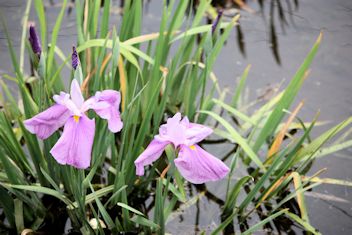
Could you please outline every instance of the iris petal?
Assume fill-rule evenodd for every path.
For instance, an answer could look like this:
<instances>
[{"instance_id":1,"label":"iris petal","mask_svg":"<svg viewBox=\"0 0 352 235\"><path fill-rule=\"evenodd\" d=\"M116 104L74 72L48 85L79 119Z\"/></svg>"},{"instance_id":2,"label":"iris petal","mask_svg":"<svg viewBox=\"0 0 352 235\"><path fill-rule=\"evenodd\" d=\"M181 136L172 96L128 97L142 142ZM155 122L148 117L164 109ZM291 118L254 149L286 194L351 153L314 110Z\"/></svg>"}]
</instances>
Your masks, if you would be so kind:
<instances>
[{"instance_id":1,"label":"iris petal","mask_svg":"<svg viewBox=\"0 0 352 235\"><path fill-rule=\"evenodd\" d=\"M210 181L216 181L221 179L225 177L229 171L229 169L223 162L201 148L197 145L188 146L182 145L178 157L174 161L176 166L180 172L183 177L190 182L195 184L199 184L204 183Z\"/></svg>"},{"instance_id":2,"label":"iris petal","mask_svg":"<svg viewBox=\"0 0 352 235\"><path fill-rule=\"evenodd\" d=\"M206 126L199 124L193 123L189 123L188 127L186 129L186 145L192 145L197 143L201 141L211 134L213 131L212 129Z\"/></svg>"},{"instance_id":3,"label":"iris petal","mask_svg":"<svg viewBox=\"0 0 352 235\"><path fill-rule=\"evenodd\" d=\"M73 102L76 106L79 110L80 109L84 102L84 100L83 96L81 92L80 86L77 80L75 79L73 79L71 83L71 87L70 92L71 98Z\"/></svg>"},{"instance_id":4,"label":"iris petal","mask_svg":"<svg viewBox=\"0 0 352 235\"><path fill-rule=\"evenodd\" d=\"M185 137L186 130L186 126L181 123L181 115L180 113L176 113L172 118L168 118L167 123L160 126L159 131L159 135L155 136L156 139L166 141L172 142L175 148L176 148L182 144L185 144L186 140L186 135Z\"/></svg>"},{"instance_id":5,"label":"iris petal","mask_svg":"<svg viewBox=\"0 0 352 235\"><path fill-rule=\"evenodd\" d=\"M90 119L84 115L82 115L77 122L76 122L72 116L68 119L64 127L64 130L62 135L58 141L51 150L50 152L58 163L65 165L65 164L74 166L74 167L82 169L89 167L91 158L91 152L94 138L95 128L95 121Z\"/></svg>"},{"instance_id":6,"label":"iris petal","mask_svg":"<svg viewBox=\"0 0 352 235\"><path fill-rule=\"evenodd\" d=\"M136 174L140 176L144 175L144 166L152 164L155 161L160 157L165 148L169 143L170 142L163 141L159 141L155 139L147 146L147 147L143 153L134 161L136 168Z\"/></svg>"},{"instance_id":7,"label":"iris petal","mask_svg":"<svg viewBox=\"0 0 352 235\"><path fill-rule=\"evenodd\" d=\"M115 133L120 131L122 129L123 125L122 121L121 121L119 109L120 101L120 93L116 91L112 90L105 90L101 92L97 92L96 96L86 101L87 105L83 105L83 106L87 106L87 108L91 108L102 118L107 120L108 122L108 127L110 131Z\"/></svg>"},{"instance_id":8,"label":"iris petal","mask_svg":"<svg viewBox=\"0 0 352 235\"><path fill-rule=\"evenodd\" d=\"M69 117L70 116L70 112L64 105L56 104L55 104L44 111L36 115L30 119L24 121L24 124L27 130L32 133L37 135L39 139L45 139L52 135L57 129L64 125L66 121Z\"/></svg>"},{"instance_id":9,"label":"iris petal","mask_svg":"<svg viewBox=\"0 0 352 235\"><path fill-rule=\"evenodd\" d=\"M64 106L71 111L72 114L75 115L80 116L81 114L81 112L76 105L70 98L70 95L64 92L60 92L60 95L54 95L53 98L56 103Z\"/></svg>"}]
</instances>

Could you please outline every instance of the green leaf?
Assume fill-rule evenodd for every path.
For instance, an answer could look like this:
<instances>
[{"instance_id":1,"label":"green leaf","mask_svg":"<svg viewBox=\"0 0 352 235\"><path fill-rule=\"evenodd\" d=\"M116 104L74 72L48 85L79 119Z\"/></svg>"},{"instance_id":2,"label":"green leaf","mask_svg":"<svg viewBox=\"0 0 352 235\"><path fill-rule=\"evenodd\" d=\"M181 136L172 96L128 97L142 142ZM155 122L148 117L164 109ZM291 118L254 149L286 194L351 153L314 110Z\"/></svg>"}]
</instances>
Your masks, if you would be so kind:
<instances>
[{"instance_id":1,"label":"green leaf","mask_svg":"<svg viewBox=\"0 0 352 235\"><path fill-rule=\"evenodd\" d=\"M136 215L131 218L131 221L137 224L138 224L148 227L152 228L156 230L160 229L160 226L152 221L148 219L145 218L145 217L137 215Z\"/></svg>"},{"instance_id":2,"label":"green leaf","mask_svg":"<svg viewBox=\"0 0 352 235\"><path fill-rule=\"evenodd\" d=\"M334 153L342 150L348 148L352 147L352 140L349 140L342 143L336 144L323 148L321 148L314 154L312 158L319 158L327 156L331 156Z\"/></svg>"},{"instance_id":3,"label":"green leaf","mask_svg":"<svg viewBox=\"0 0 352 235\"><path fill-rule=\"evenodd\" d=\"M285 211L285 214L292 219L304 227L304 229L311 233L315 235L320 235L321 233L311 225L310 226L309 222L305 221L298 216L288 211Z\"/></svg>"},{"instance_id":4,"label":"green leaf","mask_svg":"<svg viewBox=\"0 0 352 235\"><path fill-rule=\"evenodd\" d=\"M55 49L57 41L58 34L61 26L62 24L62 20L64 16L65 11L67 2L67 0L63 0L61 10L56 20L56 22L51 35L51 46L49 49L47 61L47 77L50 72L51 74L51 70L53 66L54 61Z\"/></svg>"},{"instance_id":5,"label":"green leaf","mask_svg":"<svg viewBox=\"0 0 352 235\"><path fill-rule=\"evenodd\" d=\"M157 181L157 185L155 199L155 205L154 222L160 226L160 229L156 232L161 235L165 234L165 230L164 211L164 200L162 192L163 187L162 180L159 178Z\"/></svg>"},{"instance_id":6,"label":"green leaf","mask_svg":"<svg viewBox=\"0 0 352 235\"><path fill-rule=\"evenodd\" d=\"M118 202L117 205L126 209L138 215L143 216L145 215L141 212L126 204L121 202Z\"/></svg>"},{"instance_id":7,"label":"green leaf","mask_svg":"<svg viewBox=\"0 0 352 235\"><path fill-rule=\"evenodd\" d=\"M322 146L325 143L330 139L340 132L350 124L352 123L352 116L344 121L325 132L321 135L315 139L309 144L303 148L300 152L298 152L297 156L295 159L296 162L305 160L310 157L314 156L317 152Z\"/></svg>"},{"instance_id":8,"label":"green leaf","mask_svg":"<svg viewBox=\"0 0 352 235\"><path fill-rule=\"evenodd\" d=\"M107 195L105 194L111 193L114 189L114 185L110 185L108 186L93 192L89 194L85 197L85 204L87 204L101 197ZM69 208L71 209L76 208L78 208L79 204L76 200ZM90 186L90 184L92 183L88 182Z\"/></svg>"},{"instance_id":9,"label":"green leaf","mask_svg":"<svg viewBox=\"0 0 352 235\"><path fill-rule=\"evenodd\" d=\"M238 103L242 92L246 83L246 82L251 65L248 65L245 69L242 75L238 85L236 89L231 103L234 108L238 107Z\"/></svg>"},{"instance_id":10,"label":"green leaf","mask_svg":"<svg viewBox=\"0 0 352 235\"><path fill-rule=\"evenodd\" d=\"M89 184L90 188L92 192L91 194L90 194L93 200L95 200L96 203L98 207L99 211L101 214L105 222L108 226L109 229L112 229L116 227L115 223L114 222L99 199L99 198L101 195L101 193L98 194L98 190L96 193L94 190L91 184ZM100 190L104 190L106 188L104 188ZM113 186L112 184L111 186ZM126 217L125 219L127 219Z\"/></svg>"},{"instance_id":11,"label":"green leaf","mask_svg":"<svg viewBox=\"0 0 352 235\"><path fill-rule=\"evenodd\" d=\"M209 25L205 25L192 28L184 32L173 38L170 42L171 44L178 40L179 40L185 37L189 37L194 35L202 33L209 32L211 31L212 26L210 23ZM228 22L224 22L218 25L219 29L222 29L227 27L232 23Z\"/></svg>"},{"instance_id":12,"label":"green leaf","mask_svg":"<svg viewBox=\"0 0 352 235\"><path fill-rule=\"evenodd\" d=\"M14 210L15 218L17 233L20 234L23 230L25 226L24 226L23 209L23 203L22 201L18 199L14 199Z\"/></svg>"},{"instance_id":13,"label":"green leaf","mask_svg":"<svg viewBox=\"0 0 352 235\"><path fill-rule=\"evenodd\" d=\"M27 3L24 15L22 21L23 26L22 27L21 43L20 52L20 63L19 61L20 71L24 72L23 71L24 61L24 56L25 46L26 40L28 40L26 36L27 36L28 26L28 19L31 6L32 0L28 0Z\"/></svg>"},{"instance_id":14,"label":"green leaf","mask_svg":"<svg viewBox=\"0 0 352 235\"><path fill-rule=\"evenodd\" d=\"M258 166L264 170L266 169L258 157L255 153L251 148L247 142L231 125L224 119L217 114L213 112L207 111L199 111L200 113L204 113L209 115L211 116L221 124L222 124L229 133L231 136L232 140L239 144L244 151L252 161L258 165Z\"/></svg>"},{"instance_id":15,"label":"green leaf","mask_svg":"<svg viewBox=\"0 0 352 235\"><path fill-rule=\"evenodd\" d=\"M186 197L183 186L183 182L182 181L180 182L177 181L176 184L177 182L178 187L181 191L178 190L173 184L169 184L168 187L169 190L177 197L179 201L184 202L186 201ZM165 179L163 179L163 183L166 187L167 180Z\"/></svg>"},{"instance_id":16,"label":"green leaf","mask_svg":"<svg viewBox=\"0 0 352 235\"><path fill-rule=\"evenodd\" d=\"M313 47L296 73L288 86L285 91L283 95L273 111L267 120L264 126L261 130L259 134L253 147L253 151L257 153L263 144L268 137L273 134L277 127L280 123L285 114L284 109L289 109L289 108L298 92L303 83L306 73L314 58L321 42L322 37L322 33L321 33L315 43Z\"/></svg>"},{"instance_id":17,"label":"green leaf","mask_svg":"<svg viewBox=\"0 0 352 235\"><path fill-rule=\"evenodd\" d=\"M45 52L47 48L46 37L47 37L46 32L47 29L46 22L45 12L43 2L42 0L34 0L34 4L39 22L40 26L41 37L42 47L42 51Z\"/></svg>"},{"instance_id":18,"label":"green leaf","mask_svg":"<svg viewBox=\"0 0 352 235\"><path fill-rule=\"evenodd\" d=\"M10 225L10 226L14 228L16 226L15 221L16 220L14 216L14 204L12 196L11 197L7 190L1 186L0 187L0 205L3 210L4 214Z\"/></svg>"},{"instance_id":19,"label":"green leaf","mask_svg":"<svg viewBox=\"0 0 352 235\"><path fill-rule=\"evenodd\" d=\"M230 193L227 195L224 207L224 214L228 214L232 212L236 206L236 204L237 198L240 192L243 187L243 185L251 179L254 179L250 176L246 176L242 178L241 178L232 189Z\"/></svg>"},{"instance_id":20,"label":"green leaf","mask_svg":"<svg viewBox=\"0 0 352 235\"><path fill-rule=\"evenodd\" d=\"M230 113L247 123L252 124L250 125L256 126L256 123L249 117L243 113L234 108L229 105L226 104L220 100L216 99L213 99L214 103L218 104L220 106L226 110Z\"/></svg>"},{"instance_id":21,"label":"green leaf","mask_svg":"<svg viewBox=\"0 0 352 235\"><path fill-rule=\"evenodd\" d=\"M288 209L284 209L276 213L271 215L253 226L244 232L240 234L242 235L249 235L261 228L267 223L273 220L277 217L280 216L288 211Z\"/></svg>"},{"instance_id":22,"label":"green leaf","mask_svg":"<svg viewBox=\"0 0 352 235\"><path fill-rule=\"evenodd\" d=\"M227 217L225 221L220 224L214 231L212 231L211 235L215 235L220 233L221 232L233 221L234 217L238 214L238 210L237 209L233 211L231 215Z\"/></svg>"},{"instance_id":23,"label":"green leaf","mask_svg":"<svg viewBox=\"0 0 352 235\"><path fill-rule=\"evenodd\" d=\"M45 194L50 195L57 198L63 202L68 206L71 206L72 204L72 203L66 196L55 190L48 188L40 186L32 185L20 185L2 184L12 188L26 190L34 192L41 193Z\"/></svg>"}]
</instances>

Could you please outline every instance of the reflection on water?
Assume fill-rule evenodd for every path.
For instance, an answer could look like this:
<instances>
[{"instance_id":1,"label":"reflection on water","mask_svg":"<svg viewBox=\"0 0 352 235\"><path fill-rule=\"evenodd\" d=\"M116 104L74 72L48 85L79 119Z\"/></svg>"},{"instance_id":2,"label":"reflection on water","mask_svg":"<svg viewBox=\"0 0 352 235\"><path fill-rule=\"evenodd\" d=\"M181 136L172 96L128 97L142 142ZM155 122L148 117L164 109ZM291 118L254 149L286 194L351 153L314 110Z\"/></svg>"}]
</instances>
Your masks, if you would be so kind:
<instances>
[{"instance_id":1,"label":"reflection on water","mask_svg":"<svg viewBox=\"0 0 352 235\"><path fill-rule=\"evenodd\" d=\"M279 43L278 39L277 34L276 24L279 23L281 27L282 32L285 33L285 28L291 24L293 27L295 24L293 15L298 11L299 5L299 0L288 0L284 1L278 0L262 0L254 1L257 3L253 3L253 1L231 0L213 0L212 3L213 6L218 9L224 9L224 16L233 17L235 12L234 9L237 9L252 15L254 17L260 15L267 26L268 33L269 39L269 43L271 50L276 62L280 65L281 61L279 50ZM246 54L246 47L244 35L241 24L236 26L236 34L237 42L239 49L241 53L245 58ZM212 18L208 18L208 22L212 22ZM245 2L249 2L252 4L250 6ZM269 7L269 10L265 9Z\"/></svg>"},{"instance_id":2,"label":"reflection on water","mask_svg":"<svg viewBox=\"0 0 352 235\"><path fill-rule=\"evenodd\" d=\"M277 24L279 23L282 31L285 35L286 27L295 26L294 18L293 16L298 12L299 6L299 0L288 0L284 1L278 0L260 0L256 1L230 0L212 0L213 7L219 10L222 9L224 10L223 16L228 18L232 17L241 10L241 14L248 14L248 17L256 17L260 16L265 23L265 26L268 33L269 47L271 50L277 64L281 65L281 59L279 49L279 43L277 35ZM238 47L242 55L246 58L246 47L245 36L241 24L236 26L236 39ZM117 1L113 1L113 6L111 10L112 13L120 15L123 13L122 9L124 5L124 0ZM75 0L71 0L71 2L67 8L67 14L70 15L74 7ZM61 3L51 0L47 6L56 7L60 7ZM146 12L149 11L151 0L144 0L145 4L143 4ZM193 1L192 11L195 12L199 1ZM214 19L209 16L208 15L207 20L208 23L212 23ZM101 1L101 7L104 7L104 1Z\"/></svg>"},{"instance_id":3,"label":"reflection on water","mask_svg":"<svg viewBox=\"0 0 352 235\"><path fill-rule=\"evenodd\" d=\"M286 27L291 26L289 25L295 26L294 15L299 9L299 0L288 0L284 1L278 0L260 0L256 1L236 0L212 0L212 6L218 10L224 10L223 17L233 17L239 11L252 15L248 17L255 17L260 16L264 21L268 31L269 47L276 62L280 65L281 63L281 59L279 49L279 43L277 35L277 24L279 23L282 31L285 35ZM243 32L241 24L236 25L236 38L239 50L244 57L246 57L246 49L245 36ZM120 0L118 4L115 3L115 7L111 11L119 15L123 13L122 9L124 5L124 0ZM68 5L67 13L70 15L73 9L75 0L71 0L71 4ZM144 1L145 12L148 11L151 0ZM199 1L193 1L192 11L195 12ZM207 15L207 22L211 23L215 20ZM51 6L57 6L58 4L51 0ZM104 7L104 1L101 1L101 7Z\"/></svg>"}]
</instances>

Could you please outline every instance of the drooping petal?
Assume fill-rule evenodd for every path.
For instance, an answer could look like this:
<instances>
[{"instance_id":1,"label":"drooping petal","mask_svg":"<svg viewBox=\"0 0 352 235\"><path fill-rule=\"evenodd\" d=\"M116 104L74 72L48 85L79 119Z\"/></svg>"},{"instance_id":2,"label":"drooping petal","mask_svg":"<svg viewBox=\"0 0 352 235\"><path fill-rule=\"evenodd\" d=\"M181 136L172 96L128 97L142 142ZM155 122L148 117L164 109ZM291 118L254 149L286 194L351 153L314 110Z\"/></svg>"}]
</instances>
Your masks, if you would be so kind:
<instances>
[{"instance_id":1,"label":"drooping petal","mask_svg":"<svg viewBox=\"0 0 352 235\"><path fill-rule=\"evenodd\" d=\"M86 101L83 107L87 106L91 106L89 108L93 109L100 117L107 120L108 122L108 127L110 131L115 133L120 131L122 129L123 125L122 121L121 121L119 109L120 101L120 94L118 91L110 90L105 90L101 92L97 92L95 96ZM94 98L95 102L91 102Z\"/></svg>"},{"instance_id":2,"label":"drooping petal","mask_svg":"<svg viewBox=\"0 0 352 235\"><path fill-rule=\"evenodd\" d=\"M59 104L55 104L44 111L38 114L31 118L24 121L24 124L27 130L32 133L37 135L39 139L45 139L52 135L56 130L65 124L70 115L70 111L64 106Z\"/></svg>"},{"instance_id":3,"label":"drooping petal","mask_svg":"<svg viewBox=\"0 0 352 235\"><path fill-rule=\"evenodd\" d=\"M65 165L66 164L71 165L77 168L82 169L89 167L91 158L91 152L94 138L95 128L95 121L90 119L83 114L79 119L75 119L74 117L70 117L64 126L64 130L62 135L58 141L51 150L50 152L58 163Z\"/></svg>"},{"instance_id":4,"label":"drooping petal","mask_svg":"<svg viewBox=\"0 0 352 235\"><path fill-rule=\"evenodd\" d=\"M185 130L186 140L185 144L189 146L200 142L201 141L211 134L213 131L212 129L206 126L199 124L195 123L191 123L189 122L187 117L184 117L181 123L186 126Z\"/></svg>"},{"instance_id":5,"label":"drooping petal","mask_svg":"<svg viewBox=\"0 0 352 235\"><path fill-rule=\"evenodd\" d=\"M167 141L169 141L173 144L176 149L180 144L185 144L186 138L185 133L186 135L186 126L181 123L181 115L180 113L176 113L172 118L168 118L167 123L160 126L159 131L159 135L156 136L156 139Z\"/></svg>"},{"instance_id":6,"label":"drooping petal","mask_svg":"<svg viewBox=\"0 0 352 235\"><path fill-rule=\"evenodd\" d=\"M77 80L75 79L73 79L71 83L70 93L72 101L76 105L78 109L80 109L84 102L84 100L83 96L81 92L80 86Z\"/></svg>"},{"instance_id":7,"label":"drooping petal","mask_svg":"<svg viewBox=\"0 0 352 235\"><path fill-rule=\"evenodd\" d=\"M144 151L135 161L136 170L136 174L140 176L144 175L144 166L152 164L155 161L160 157L165 148L169 143L170 142L163 141L159 141L155 139L147 146L147 147Z\"/></svg>"},{"instance_id":8,"label":"drooping petal","mask_svg":"<svg viewBox=\"0 0 352 235\"><path fill-rule=\"evenodd\" d=\"M195 184L199 184L204 183L210 181L216 181L221 179L226 176L229 171L229 169L223 162L201 148L197 145L188 146L182 145L178 157L174 161L176 166L180 172L183 177L190 182Z\"/></svg>"}]
</instances>

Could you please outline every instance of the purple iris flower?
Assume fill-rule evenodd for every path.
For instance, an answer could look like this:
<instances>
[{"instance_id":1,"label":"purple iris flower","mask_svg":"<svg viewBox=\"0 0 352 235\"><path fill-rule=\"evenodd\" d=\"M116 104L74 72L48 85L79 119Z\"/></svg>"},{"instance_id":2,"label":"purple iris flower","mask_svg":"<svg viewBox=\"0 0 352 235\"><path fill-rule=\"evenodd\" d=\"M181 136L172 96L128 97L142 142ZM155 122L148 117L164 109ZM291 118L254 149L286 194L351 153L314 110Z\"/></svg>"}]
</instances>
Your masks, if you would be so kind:
<instances>
[{"instance_id":1,"label":"purple iris flower","mask_svg":"<svg viewBox=\"0 0 352 235\"><path fill-rule=\"evenodd\" d=\"M134 163L136 167L136 174L140 176L144 175L144 166L151 164L159 158L168 144L173 144L174 148L179 150L178 156L174 161L177 168L183 177L190 182L195 184L199 184L211 181L215 181L221 179L226 176L229 171L229 169L223 162L204 150L196 144L201 141L212 133L212 129L202 125L194 123L190 123L187 117L184 117L181 121L181 114L177 113L173 117L168 119L166 124L161 125L159 129L159 134L155 136L152 141L141 155L137 159Z\"/></svg>"},{"instance_id":2,"label":"purple iris flower","mask_svg":"<svg viewBox=\"0 0 352 235\"><path fill-rule=\"evenodd\" d=\"M98 116L108 121L108 129L114 133L119 132L122 128L123 124L120 118L119 108L120 100L120 93L113 90L105 90L97 93L92 97L85 101L80 89L79 83L74 79L71 84L70 94L61 91L59 95L54 95L53 99L57 103L30 119L24 121L24 125L28 131L36 135L41 139L45 139L52 135L59 127L65 126L61 136L50 152L58 163L71 165L77 168L84 169L90 166L91 152L94 138L95 128L95 121L88 118L85 112L92 108Z\"/></svg>"},{"instance_id":3,"label":"purple iris flower","mask_svg":"<svg viewBox=\"0 0 352 235\"><path fill-rule=\"evenodd\" d=\"M35 29L34 25L30 25L29 30L29 37L28 39L31 45L33 52L39 56L40 56L41 52L41 47L39 39Z\"/></svg>"}]
</instances>

